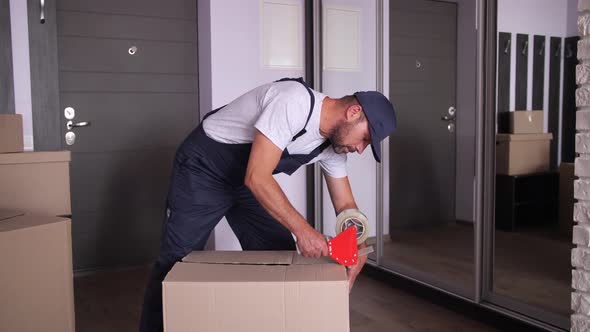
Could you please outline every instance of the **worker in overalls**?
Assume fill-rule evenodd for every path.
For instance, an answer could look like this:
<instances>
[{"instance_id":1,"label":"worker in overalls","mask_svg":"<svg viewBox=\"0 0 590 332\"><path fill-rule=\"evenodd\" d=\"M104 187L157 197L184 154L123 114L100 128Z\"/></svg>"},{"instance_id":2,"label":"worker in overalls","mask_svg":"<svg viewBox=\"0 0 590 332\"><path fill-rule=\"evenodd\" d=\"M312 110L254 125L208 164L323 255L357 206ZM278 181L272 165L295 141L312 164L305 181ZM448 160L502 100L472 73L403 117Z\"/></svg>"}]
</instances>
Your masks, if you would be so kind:
<instances>
[{"instance_id":1,"label":"worker in overalls","mask_svg":"<svg viewBox=\"0 0 590 332\"><path fill-rule=\"evenodd\" d=\"M140 331L162 331L162 281L175 263L194 250L202 250L211 232L221 219L225 217L244 250L296 250L296 244L302 255L310 258L328 255L327 242L290 203L273 176L278 173L292 174L302 166L319 162L336 212L357 208L347 175L346 164L346 153L362 153L369 144L377 162L381 161L380 142L395 130L396 118L393 106L381 93L374 91L357 92L353 95L335 99L311 89L300 79L284 79L255 88L223 107L207 114L201 123L180 146L175 156L164 224L160 253L154 267L146 290L141 321ZM348 270L351 287L366 261L365 255L357 265Z\"/></svg>"}]
</instances>

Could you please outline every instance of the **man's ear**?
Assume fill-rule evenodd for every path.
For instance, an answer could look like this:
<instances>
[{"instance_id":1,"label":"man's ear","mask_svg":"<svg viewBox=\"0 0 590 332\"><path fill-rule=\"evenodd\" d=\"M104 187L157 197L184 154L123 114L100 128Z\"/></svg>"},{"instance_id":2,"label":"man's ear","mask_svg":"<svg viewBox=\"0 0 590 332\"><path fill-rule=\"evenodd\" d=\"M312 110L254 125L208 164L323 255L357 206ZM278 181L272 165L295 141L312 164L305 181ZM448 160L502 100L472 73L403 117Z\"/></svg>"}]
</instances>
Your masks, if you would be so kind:
<instances>
[{"instance_id":1,"label":"man's ear","mask_svg":"<svg viewBox=\"0 0 590 332\"><path fill-rule=\"evenodd\" d=\"M357 105L353 105L349 106L346 112L346 120L350 121L352 120L356 120L361 117L362 113L362 108L360 105L356 104Z\"/></svg>"}]
</instances>

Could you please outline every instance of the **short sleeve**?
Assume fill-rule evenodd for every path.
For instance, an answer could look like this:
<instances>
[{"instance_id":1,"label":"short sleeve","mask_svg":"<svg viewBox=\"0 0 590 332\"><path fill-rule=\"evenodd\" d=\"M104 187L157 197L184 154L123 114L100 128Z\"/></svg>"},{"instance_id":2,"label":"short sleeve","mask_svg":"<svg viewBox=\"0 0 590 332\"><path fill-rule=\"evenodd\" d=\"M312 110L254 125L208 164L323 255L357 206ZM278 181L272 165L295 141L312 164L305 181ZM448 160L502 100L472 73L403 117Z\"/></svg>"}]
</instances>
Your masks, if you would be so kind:
<instances>
[{"instance_id":1,"label":"short sleeve","mask_svg":"<svg viewBox=\"0 0 590 332\"><path fill-rule=\"evenodd\" d=\"M325 152L326 156L319 161L320 166L325 173L329 176L335 178L341 178L347 176L347 170L346 166L347 158L346 154L338 154L334 151L332 147L329 147L329 150Z\"/></svg>"},{"instance_id":2,"label":"short sleeve","mask_svg":"<svg viewBox=\"0 0 590 332\"><path fill-rule=\"evenodd\" d=\"M254 127L264 135L283 151L293 138L304 126L309 107L309 96L306 92L307 103L303 102L300 91L296 89L289 89L284 91L280 91L273 86L268 91L263 100L261 114L255 123Z\"/></svg>"}]
</instances>

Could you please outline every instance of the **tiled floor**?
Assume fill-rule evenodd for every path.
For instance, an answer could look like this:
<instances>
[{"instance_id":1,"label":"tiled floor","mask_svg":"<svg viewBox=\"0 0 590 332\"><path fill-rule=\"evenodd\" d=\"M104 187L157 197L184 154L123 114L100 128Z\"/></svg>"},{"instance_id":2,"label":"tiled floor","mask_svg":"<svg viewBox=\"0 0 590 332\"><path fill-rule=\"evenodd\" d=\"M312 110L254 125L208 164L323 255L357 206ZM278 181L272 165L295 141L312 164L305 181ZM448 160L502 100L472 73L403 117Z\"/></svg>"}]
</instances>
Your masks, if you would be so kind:
<instances>
[{"instance_id":1,"label":"tiled floor","mask_svg":"<svg viewBox=\"0 0 590 332\"><path fill-rule=\"evenodd\" d=\"M350 306L350 323L352 332L409 331L500 331L508 330L499 321L483 322L461 312L460 305L446 303L441 305L424 295L416 295L395 285L395 281L381 281L366 275L360 275L351 295ZM143 293L149 270L146 266L122 270L101 272L75 278L76 324L78 332L129 331L137 331Z\"/></svg>"}]
</instances>

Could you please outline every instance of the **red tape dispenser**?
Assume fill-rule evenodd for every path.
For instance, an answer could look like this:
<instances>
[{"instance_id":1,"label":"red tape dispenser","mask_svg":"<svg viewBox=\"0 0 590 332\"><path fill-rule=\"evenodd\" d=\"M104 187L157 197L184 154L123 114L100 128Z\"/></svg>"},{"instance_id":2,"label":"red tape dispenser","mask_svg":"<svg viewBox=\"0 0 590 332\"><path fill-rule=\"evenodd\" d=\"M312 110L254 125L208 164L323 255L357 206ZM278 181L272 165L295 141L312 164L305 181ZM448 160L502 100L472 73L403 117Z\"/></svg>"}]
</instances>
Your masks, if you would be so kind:
<instances>
[{"instance_id":1,"label":"red tape dispenser","mask_svg":"<svg viewBox=\"0 0 590 332\"><path fill-rule=\"evenodd\" d=\"M328 241L329 256L336 261L342 265L347 266L352 266L357 264L358 260L357 235L356 227L352 226L347 228L347 229Z\"/></svg>"}]
</instances>

